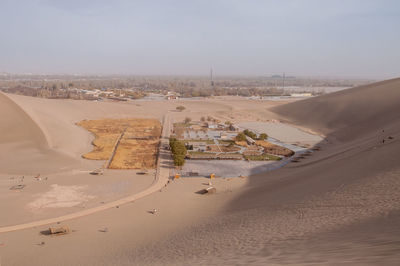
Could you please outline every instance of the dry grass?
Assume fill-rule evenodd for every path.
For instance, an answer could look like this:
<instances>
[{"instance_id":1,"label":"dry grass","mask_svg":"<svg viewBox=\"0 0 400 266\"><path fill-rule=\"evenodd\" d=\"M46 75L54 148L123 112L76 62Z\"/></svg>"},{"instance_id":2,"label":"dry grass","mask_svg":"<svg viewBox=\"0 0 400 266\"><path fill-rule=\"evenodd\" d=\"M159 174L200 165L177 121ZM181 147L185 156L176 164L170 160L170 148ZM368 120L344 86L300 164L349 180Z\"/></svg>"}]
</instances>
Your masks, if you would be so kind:
<instances>
[{"instance_id":1,"label":"dry grass","mask_svg":"<svg viewBox=\"0 0 400 266\"><path fill-rule=\"evenodd\" d=\"M243 153L244 156L251 156L260 155L264 152L257 150L245 150Z\"/></svg>"},{"instance_id":2,"label":"dry grass","mask_svg":"<svg viewBox=\"0 0 400 266\"><path fill-rule=\"evenodd\" d=\"M235 146L231 146L219 145L219 147L216 145L209 145L208 147L208 151L215 152L235 152L240 150L240 148Z\"/></svg>"},{"instance_id":3,"label":"dry grass","mask_svg":"<svg viewBox=\"0 0 400 266\"><path fill-rule=\"evenodd\" d=\"M155 119L103 119L99 120L83 120L76 125L81 126L94 134L96 138L93 142L94 147L93 151L83 155L84 158L96 160L108 160L112 154L115 145L118 139L125 130L125 132L117 148L113 159L110 164L109 168L114 169L131 169L154 168L156 160L160 135L161 135L161 125L159 121Z\"/></svg>"},{"instance_id":4,"label":"dry grass","mask_svg":"<svg viewBox=\"0 0 400 266\"><path fill-rule=\"evenodd\" d=\"M240 146L247 147L248 146L246 141L235 141L235 144Z\"/></svg>"},{"instance_id":5,"label":"dry grass","mask_svg":"<svg viewBox=\"0 0 400 266\"><path fill-rule=\"evenodd\" d=\"M288 157L293 155L294 153L293 151L284 147L276 145L267 141L261 140L256 141L257 146L258 145L264 147L264 152L270 154L283 156Z\"/></svg>"}]
</instances>

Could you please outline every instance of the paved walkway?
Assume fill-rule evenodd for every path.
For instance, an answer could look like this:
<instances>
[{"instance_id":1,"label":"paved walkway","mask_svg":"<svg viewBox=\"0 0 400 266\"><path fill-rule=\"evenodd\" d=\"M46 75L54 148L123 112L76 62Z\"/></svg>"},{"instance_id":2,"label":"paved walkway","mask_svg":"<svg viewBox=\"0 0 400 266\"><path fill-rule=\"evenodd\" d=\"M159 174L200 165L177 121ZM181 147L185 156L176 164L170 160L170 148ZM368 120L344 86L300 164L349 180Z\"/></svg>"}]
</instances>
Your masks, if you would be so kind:
<instances>
[{"instance_id":1,"label":"paved walkway","mask_svg":"<svg viewBox=\"0 0 400 266\"><path fill-rule=\"evenodd\" d=\"M22 224L0 227L0 233L2 233L31 228L73 219L103 211L142 198L160 190L166 185L169 179L169 172L172 166L172 160L169 151L165 149L169 144L169 138L171 131L171 116L168 112L164 117L160 146L159 156L157 162L157 168L155 180L150 187L136 194L111 202L95 207L81 211L57 217Z\"/></svg>"}]
</instances>

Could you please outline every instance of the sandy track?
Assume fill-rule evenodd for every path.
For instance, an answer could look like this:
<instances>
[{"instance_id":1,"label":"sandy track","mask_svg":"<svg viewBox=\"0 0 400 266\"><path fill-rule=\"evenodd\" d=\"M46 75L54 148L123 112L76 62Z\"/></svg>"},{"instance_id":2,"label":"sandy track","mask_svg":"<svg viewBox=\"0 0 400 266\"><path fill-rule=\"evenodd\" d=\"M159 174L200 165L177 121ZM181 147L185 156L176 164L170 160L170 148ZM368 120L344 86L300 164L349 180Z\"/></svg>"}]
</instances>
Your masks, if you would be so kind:
<instances>
[{"instance_id":1,"label":"sandy track","mask_svg":"<svg viewBox=\"0 0 400 266\"><path fill-rule=\"evenodd\" d=\"M171 118L169 113L167 113L164 118L159 155L157 162L157 170L154 182L150 187L136 194L124 198L82 211L58 217L17 225L2 227L0 227L0 233L2 233L31 228L73 219L92 214L122 205L137 200L160 190L166 185L169 179L169 168L172 163L169 152L165 149L169 144L168 142L171 130Z\"/></svg>"}]
</instances>

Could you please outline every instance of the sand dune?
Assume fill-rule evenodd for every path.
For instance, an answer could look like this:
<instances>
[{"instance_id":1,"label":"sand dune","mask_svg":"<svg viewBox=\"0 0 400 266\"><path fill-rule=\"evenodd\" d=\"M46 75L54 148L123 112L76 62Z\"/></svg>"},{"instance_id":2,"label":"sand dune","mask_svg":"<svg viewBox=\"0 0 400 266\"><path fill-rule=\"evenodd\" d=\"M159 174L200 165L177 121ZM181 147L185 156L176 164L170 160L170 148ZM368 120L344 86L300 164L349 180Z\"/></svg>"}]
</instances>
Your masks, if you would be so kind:
<instances>
[{"instance_id":1,"label":"sand dune","mask_svg":"<svg viewBox=\"0 0 400 266\"><path fill-rule=\"evenodd\" d=\"M140 263L146 261L150 264L164 264L158 258L170 258L170 264L247 265L283 265L288 263L301 264L337 264L360 265L371 264L398 265L400 261L400 231L395 225L399 218L400 202L399 178L400 170L400 125L399 120L400 79L395 79L311 99L271 108L283 119L301 126L308 127L327 136L330 144L322 144L322 149L299 163L292 163L283 168L273 172L255 175L250 178L246 189L225 207L225 212L210 222L180 233L155 246L152 251L146 251L146 246L126 255L126 261L133 258ZM150 256L157 259L146 260Z\"/></svg>"},{"instance_id":2,"label":"sand dune","mask_svg":"<svg viewBox=\"0 0 400 266\"><path fill-rule=\"evenodd\" d=\"M41 130L28 114L4 94L0 92L0 114L1 112L0 121L0 144L7 143L15 143L20 144L25 146L23 147L32 147L42 149L47 149L47 142L45 136Z\"/></svg>"},{"instance_id":3,"label":"sand dune","mask_svg":"<svg viewBox=\"0 0 400 266\"><path fill-rule=\"evenodd\" d=\"M368 134L375 134L380 132L385 129L389 129L396 124L400 122L399 116L400 110L399 98L400 92L400 79L398 78L338 92L285 105L274 107L273 111L284 117L292 123L311 128L322 133L343 141L348 140L353 140L364 136Z\"/></svg>"},{"instance_id":4,"label":"sand dune","mask_svg":"<svg viewBox=\"0 0 400 266\"><path fill-rule=\"evenodd\" d=\"M43 173L56 170L62 167L68 168L75 164L75 161L61 152L50 149L46 136L42 130L23 109L19 106L6 95L0 93L0 110L1 114L0 119L0 172L4 174L32 174Z\"/></svg>"},{"instance_id":5,"label":"sand dune","mask_svg":"<svg viewBox=\"0 0 400 266\"><path fill-rule=\"evenodd\" d=\"M38 235L38 231L47 228L37 228L0 235L6 246L1 250L5 262L14 265L55 265L284 265L288 264L303 265L400 265L400 231L398 226L400 206L400 156L400 127L399 118L400 80L396 79L369 85L306 100L273 107L267 102L254 102L235 100L231 103L215 100L187 104L189 110L178 114L180 118L192 114L198 117L205 114L216 114L222 117L232 117L240 122L245 120L244 110L250 110L253 120L277 118L319 132L327 137L328 142L321 144L321 149L297 163L291 163L276 171L254 175L246 179L218 179L212 182L218 189L218 194L206 197L193 193L208 181L196 178L176 181L163 190L139 201L83 218L67 222L76 232L63 238L48 238ZM83 115L80 110L93 108L106 114L108 107L117 106L115 110L136 112L145 116L149 107L156 110L153 116L174 108L174 104L144 103L136 107L122 104L74 102L76 110L68 119L75 119ZM152 215L147 212L151 208L159 208L157 215ZM51 120L38 116L48 126ZM110 230L106 233L98 231L105 226ZM100 115L89 112L91 120ZM45 241L46 245L38 246L39 241ZM25 256L18 256L22 250Z\"/></svg>"},{"instance_id":6,"label":"sand dune","mask_svg":"<svg viewBox=\"0 0 400 266\"><path fill-rule=\"evenodd\" d=\"M77 161L64 153L50 148L48 139L40 126L23 109L7 96L0 92L0 109L1 113L0 120L0 174L32 174L45 173L57 171L62 168L69 169L77 165Z\"/></svg>"}]
</instances>

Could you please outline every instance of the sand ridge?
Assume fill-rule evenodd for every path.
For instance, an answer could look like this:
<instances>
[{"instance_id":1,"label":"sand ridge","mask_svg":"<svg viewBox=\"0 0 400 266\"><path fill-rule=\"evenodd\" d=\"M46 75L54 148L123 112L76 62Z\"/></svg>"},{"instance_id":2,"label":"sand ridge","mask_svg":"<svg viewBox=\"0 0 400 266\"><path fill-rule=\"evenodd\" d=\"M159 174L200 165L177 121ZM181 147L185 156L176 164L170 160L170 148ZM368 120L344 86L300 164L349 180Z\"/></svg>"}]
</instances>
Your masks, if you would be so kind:
<instances>
[{"instance_id":1,"label":"sand ridge","mask_svg":"<svg viewBox=\"0 0 400 266\"><path fill-rule=\"evenodd\" d=\"M31 119L29 115L14 102L10 99L3 93L0 92L0 113L2 114L0 117L0 143L22 143L26 147L32 147L40 149L45 149L48 147L47 142L45 136L38 125Z\"/></svg>"},{"instance_id":2,"label":"sand ridge","mask_svg":"<svg viewBox=\"0 0 400 266\"><path fill-rule=\"evenodd\" d=\"M1 173L14 174L18 173L25 174L32 174L36 173L54 171L63 167L67 168L76 166L76 161L63 153L50 148L45 135L42 130L23 109L8 97L0 92L0 110L3 115L0 118L0 165ZM42 164L47 161L46 165Z\"/></svg>"},{"instance_id":3,"label":"sand ridge","mask_svg":"<svg viewBox=\"0 0 400 266\"><path fill-rule=\"evenodd\" d=\"M200 196L194 192L206 186L209 180L196 178L175 181L149 196L128 204L67 222L76 232L62 238L48 238L38 235L38 231L45 230L45 226L0 235L6 245L0 249L5 263L21 265L28 262L34 265L51 265L56 262L61 265L81 264L86 265L258 265L284 265L289 263L329 265L336 264L372 264L399 265L399 248L400 230L395 226L400 208L399 203L400 192L398 188L400 137L400 125L398 121L399 105L392 99L399 99L399 80L393 80L272 108L275 104L234 99L227 101L212 99L193 103L181 101L159 104L159 112L167 110L173 111L177 104L187 106L186 112L174 112L174 120L181 121L186 116L191 116L195 119L208 114L221 118L228 118L234 121L283 119L326 135L329 141L320 145L321 149L297 163L291 163L273 172L252 175L248 178L220 179L212 181L217 188L217 194L209 197ZM141 103L136 107L129 104L115 104L115 111L137 110L142 113L154 103ZM84 113L92 119L103 114L82 111L86 107L80 106L82 112L70 115L76 119ZM90 108L97 110L114 105L110 103L90 103ZM147 212L154 208L158 210L156 216ZM17 255L24 250L25 258ZM46 241L45 245L37 246L41 241ZM107 233L98 230L109 228ZM252 114L243 114L245 109ZM78 106L82 103L71 103Z\"/></svg>"}]
</instances>

